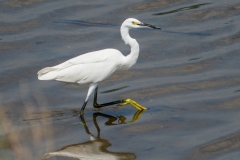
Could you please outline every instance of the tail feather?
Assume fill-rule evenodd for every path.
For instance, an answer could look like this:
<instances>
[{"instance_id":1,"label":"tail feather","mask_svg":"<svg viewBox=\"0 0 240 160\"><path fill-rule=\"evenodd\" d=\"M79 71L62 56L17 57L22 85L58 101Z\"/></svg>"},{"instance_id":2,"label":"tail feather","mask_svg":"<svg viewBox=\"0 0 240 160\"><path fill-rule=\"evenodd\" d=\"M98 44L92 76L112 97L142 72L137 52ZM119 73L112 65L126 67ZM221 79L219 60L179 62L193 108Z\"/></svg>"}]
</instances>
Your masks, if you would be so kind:
<instances>
[{"instance_id":1,"label":"tail feather","mask_svg":"<svg viewBox=\"0 0 240 160\"><path fill-rule=\"evenodd\" d=\"M52 153L48 153L44 154L44 155L43 159L47 159L54 156L54 154Z\"/></svg>"},{"instance_id":2,"label":"tail feather","mask_svg":"<svg viewBox=\"0 0 240 160\"><path fill-rule=\"evenodd\" d=\"M57 68L49 67L45 67L47 68L44 68L37 72L39 73L36 74L41 75L42 75L52 71L57 70Z\"/></svg>"},{"instance_id":3,"label":"tail feather","mask_svg":"<svg viewBox=\"0 0 240 160\"><path fill-rule=\"evenodd\" d=\"M45 68L44 68L39 71L38 71L37 75L38 73L38 79L41 80L51 80L55 78L56 78L56 72L53 72L59 69L52 67L47 67Z\"/></svg>"}]
</instances>

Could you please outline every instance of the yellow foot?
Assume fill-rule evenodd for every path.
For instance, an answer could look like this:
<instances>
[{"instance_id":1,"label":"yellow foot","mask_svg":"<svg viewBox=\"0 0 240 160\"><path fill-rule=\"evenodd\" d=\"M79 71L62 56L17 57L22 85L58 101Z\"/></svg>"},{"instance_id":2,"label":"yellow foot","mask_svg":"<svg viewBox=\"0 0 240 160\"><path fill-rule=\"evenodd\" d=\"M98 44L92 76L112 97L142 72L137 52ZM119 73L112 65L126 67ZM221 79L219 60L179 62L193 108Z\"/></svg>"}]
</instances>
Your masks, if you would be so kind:
<instances>
[{"instance_id":1,"label":"yellow foot","mask_svg":"<svg viewBox=\"0 0 240 160\"><path fill-rule=\"evenodd\" d=\"M144 111L145 110L138 110L133 117L131 122L134 122L138 120Z\"/></svg>"},{"instance_id":2,"label":"yellow foot","mask_svg":"<svg viewBox=\"0 0 240 160\"><path fill-rule=\"evenodd\" d=\"M130 99L126 99L124 103L119 104L119 106L123 106L129 104L136 108L138 110L146 110L148 109L142 106L136 102Z\"/></svg>"},{"instance_id":3,"label":"yellow foot","mask_svg":"<svg viewBox=\"0 0 240 160\"><path fill-rule=\"evenodd\" d=\"M137 121L140 117L144 111L145 110L138 110L134 115L132 118L132 120L128 122L124 122L126 121L126 118L123 116L118 117L119 119L120 124L129 124Z\"/></svg>"}]
</instances>

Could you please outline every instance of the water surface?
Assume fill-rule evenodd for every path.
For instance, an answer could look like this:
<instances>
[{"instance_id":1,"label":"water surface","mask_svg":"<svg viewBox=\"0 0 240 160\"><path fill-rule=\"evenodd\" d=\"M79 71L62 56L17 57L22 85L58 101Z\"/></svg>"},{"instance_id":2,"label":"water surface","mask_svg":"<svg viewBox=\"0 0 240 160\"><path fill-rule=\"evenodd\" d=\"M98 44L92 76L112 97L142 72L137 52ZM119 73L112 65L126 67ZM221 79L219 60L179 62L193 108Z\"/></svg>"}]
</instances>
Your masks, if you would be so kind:
<instances>
[{"instance_id":1,"label":"water surface","mask_svg":"<svg viewBox=\"0 0 240 160\"><path fill-rule=\"evenodd\" d=\"M81 157L108 157L112 159L155 159L168 160L172 159L181 160L223 160L227 159L238 160L240 156L240 107L240 57L239 53L240 31L240 3L236 1L178 0L145 1L137 0L126 2L105 0L101 1L49 0L0 0L0 75L1 79L0 86L1 123L0 128L0 153L1 159L38 159L48 158L49 160L74 159L60 154L62 150L75 155L75 159ZM75 56L92 51L107 48L117 48L126 56L130 51L130 47L124 44L120 37L119 28L122 22L129 17L137 18L143 22L160 26L163 30L138 29L130 31L131 36L137 39L140 45L140 54L137 64L127 72L118 72L105 81L99 84L99 102L102 103L125 98L131 98L150 109L139 114L131 105L123 107L111 106L98 110L93 108L91 98L86 108L83 123L78 113L87 93L88 85L81 85L49 81L38 81L36 72L44 67L56 65ZM89 152L83 149L87 145ZM47 156L54 152L56 156Z\"/></svg>"}]
</instances>

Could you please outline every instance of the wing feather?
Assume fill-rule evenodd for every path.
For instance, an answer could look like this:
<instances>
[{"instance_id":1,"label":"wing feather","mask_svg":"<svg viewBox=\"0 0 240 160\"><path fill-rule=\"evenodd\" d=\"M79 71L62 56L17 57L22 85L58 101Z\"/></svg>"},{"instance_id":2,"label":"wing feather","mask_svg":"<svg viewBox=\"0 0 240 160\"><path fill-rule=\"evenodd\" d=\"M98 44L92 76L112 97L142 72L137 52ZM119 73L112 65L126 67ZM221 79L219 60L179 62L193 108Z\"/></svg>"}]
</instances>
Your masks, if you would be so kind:
<instances>
[{"instance_id":1,"label":"wing feather","mask_svg":"<svg viewBox=\"0 0 240 160\"><path fill-rule=\"evenodd\" d=\"M117 51L119 50L111 49L105 49L103 50L91 52L75 57L60 64L52 67L48 67L44 68L37 73L40 80L48 80L55 79L57 78L59 74L58 74L61 70L66 69L70 67L82 64L89 64L100 63L106 61L112 61L120 56L122 56L121 52Z\"/></svg>"},{"instance_id":2,"label":"wing feather","mask_svg":"<svg viewBox=\"0 0 240 160\"><path fill-rule=\"evenodd\" d=\"M67 68L74 65L90 63L97 63L105 61L110 57L109 54L105 54L108 53L109 53L109 49L105 49L105 50L96 51L87 53L73 58L60 64L56 66L54 66L54 68L63 69Z\"/></svg>"}]
</instances>

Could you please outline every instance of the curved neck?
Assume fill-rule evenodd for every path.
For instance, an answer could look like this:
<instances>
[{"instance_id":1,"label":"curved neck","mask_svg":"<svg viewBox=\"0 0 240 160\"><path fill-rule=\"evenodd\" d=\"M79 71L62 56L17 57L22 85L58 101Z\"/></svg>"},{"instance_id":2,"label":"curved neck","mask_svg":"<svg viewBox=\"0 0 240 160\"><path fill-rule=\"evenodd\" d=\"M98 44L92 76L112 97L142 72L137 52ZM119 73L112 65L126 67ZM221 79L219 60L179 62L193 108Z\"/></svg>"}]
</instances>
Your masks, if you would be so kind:
<instances>
[{"instance_id":1,"label":"curved neck","mask_svg":"<svg viewBox=\"0 0 240 160\"><path fill-rule=\"evenodd\" d=\"M125 43L130 45L131 49L131 50L130 54L126 56L125 67L128 68L129 68L135 64L138 58L139 54L139 46L138 42L134 39L130 37L129 32L129 28L127 27L123 24L120 29L122 38Z\"/></svg>"}]
</instances>

